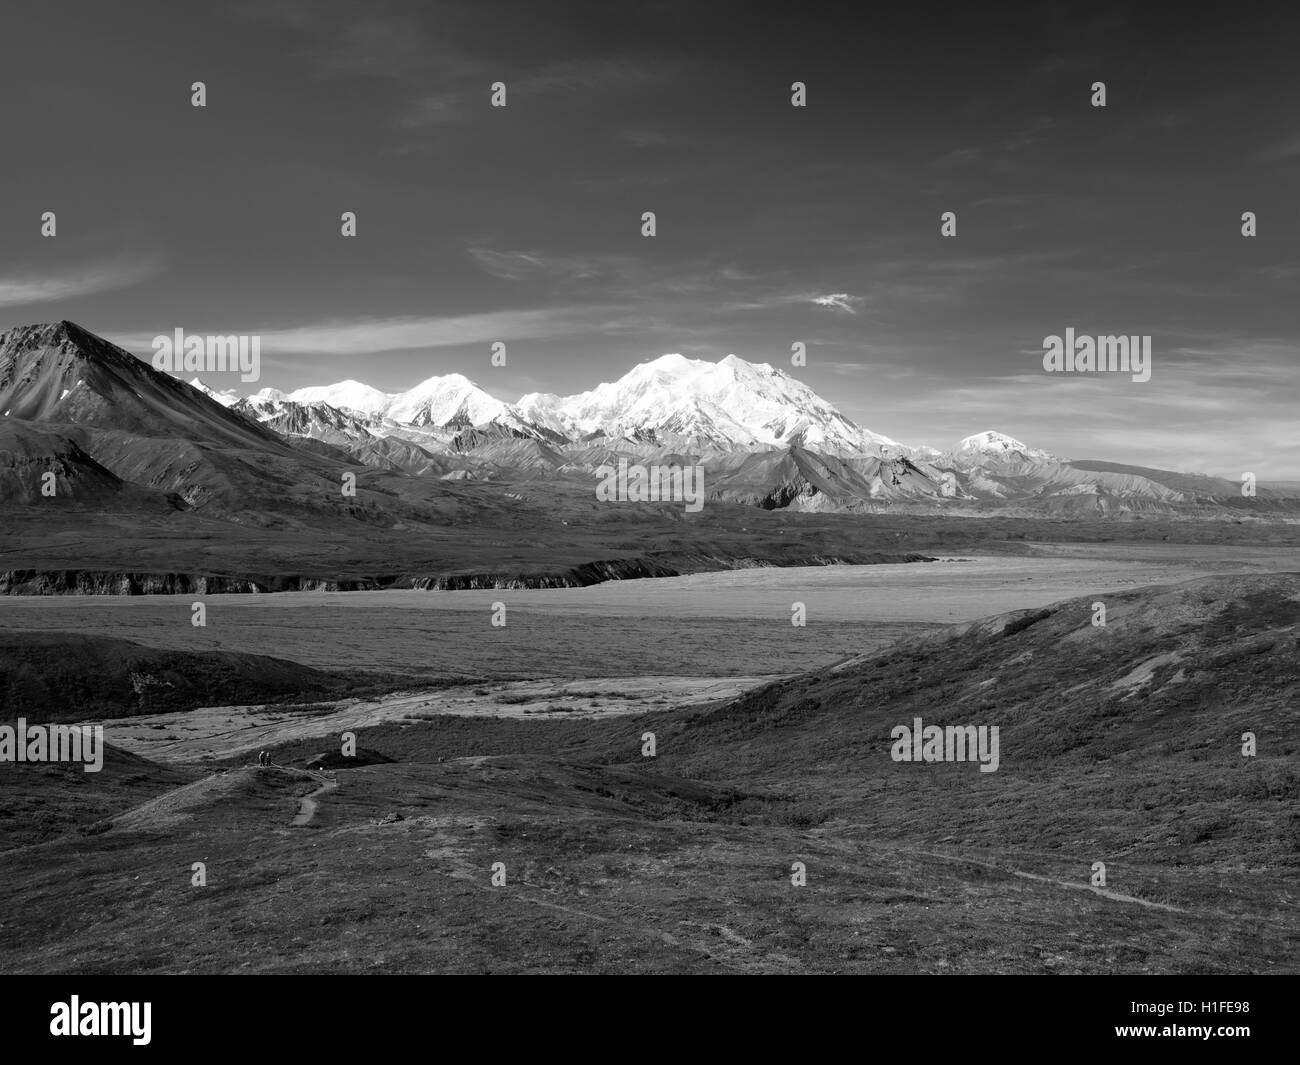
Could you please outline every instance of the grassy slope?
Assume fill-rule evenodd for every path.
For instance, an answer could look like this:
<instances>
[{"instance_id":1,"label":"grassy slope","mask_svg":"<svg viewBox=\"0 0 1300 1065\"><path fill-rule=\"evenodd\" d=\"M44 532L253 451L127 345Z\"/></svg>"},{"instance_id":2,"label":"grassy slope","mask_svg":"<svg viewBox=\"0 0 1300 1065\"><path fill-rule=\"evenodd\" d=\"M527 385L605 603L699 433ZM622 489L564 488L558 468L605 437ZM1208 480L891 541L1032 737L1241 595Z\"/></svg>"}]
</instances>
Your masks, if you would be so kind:
<instances>
[{"instance_id":1,"label":"grassy slope","mask_svg":"<svg viewBox=\"0 0 1300 1065\"><path fill-rule=\"evenodd\" d=\"M330 673L282 659L262 655L223 651L182 652L150 648L128 640L57 632L20 632L0 628L0 722L24 717L30 722L87 720L186 710L200 706L235 705L339 698L387 690L409 682L409 678Z\"/></svg>"},{"instance_id":2,"label":"grassy slope","mask_svg":"<svg viewBox=\"0 0 1300 1065\"><path fill-rule=\"evenodd\" d=\"M1088 598L976 624L749 694L722 708L594 724L448 720L366 729L364 745L397 762L341 770L310 825L290 826L308 779L240 767L209 779L218 800L149 807L112 831L9 854L0 886L17 913L42 912L43 920L3 941L0 968L23 971L625 971L1129 972L1298 971L1298 805L1300 576L1219 578L1107 597L1108 626L1093 628ZM889 728L918 714L930 722L1000 725L1002 769L982 775L971 765L904 765L888 759ZM1086 890L1090 866L1106 861L1111 898ZM653 762L638 754L642 731L655 730L660 754ZM209 887L189 887L190 863L208 862ZM796 889L788 880L792 861L807 863L808 886ZM1259 756L1241 757L1239 734L1258 734ZM492 862L507 864L507 886L489 885ZM312 741L286 756L311 757L322 745Z\"/></svg>"},{"instance_id":3,"label":"grassy slope","mask_svg":"<svg viewBox=\"0 0 1300 1065\"><path fill-rule=\"evenodd\" d=\"M79 763L7 763L0 766L0 852L49 840L74 832L88 832L96 823L198 778L202 772L193 768L163 765L105 744L102 769L88 774Z\"/></svg>"}]
</instances>

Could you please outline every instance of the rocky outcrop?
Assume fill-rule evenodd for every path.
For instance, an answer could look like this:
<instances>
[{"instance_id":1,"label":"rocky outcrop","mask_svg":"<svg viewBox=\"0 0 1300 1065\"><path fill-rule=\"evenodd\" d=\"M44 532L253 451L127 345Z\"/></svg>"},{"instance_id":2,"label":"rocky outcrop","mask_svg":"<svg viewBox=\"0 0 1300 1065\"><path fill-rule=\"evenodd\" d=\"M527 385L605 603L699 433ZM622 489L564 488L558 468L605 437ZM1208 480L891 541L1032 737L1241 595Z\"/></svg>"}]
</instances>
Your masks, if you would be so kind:
<instances>
[{"instance_id":1,"label":"rocky outcrop","mask_svg":"<svg viewBox=\"0 0 1300 1065\"><path fill-rule=\"evenodd\" d=\"M917 554L850 553L842 556L816 555L778 558L728 557L700 554L672 554L629 559L606 560L582 564L556 572L507 574L487 572L400 577L395 586L431 590L508 589L584 587L612 580L678 576L694 573L747 568L899 563L935 561L933 557Z\"/></svg>"},{"instance_id":2,"label":"rocky outcrop","mask_svg":"<svg viewBox=\"0 0 1300 1065\"><path fill-rule=\"evenodd\" d=\"M89 570L0 570L0 595L141 595L160 594L197 595L255 593L286 591L352 591L378 588L381 584L371 579L335 580L294 576L256 579L220 575L177 573L143 573Z\"/></svg>"},{"instance_id":3,"label":"rocky outcrop","mask_svg":"<svg viewBox=\"0 0 1300 1065\"><path fill-rule=\"evenodd\" d=\"M0 570L0 595L130 595L169 594L185 595L250 594L289 591L352 591L391 588L430 590L510 589L585 587L607 581L674 576L730 569L935 561L933 557L912 553L891 554L864 552L843 554L771 557L723 556L699 553L670 553L634 558L596 561L550 571L483 572L388 575L369 578L333 579L301 576L253 577L178 573L139 573L90 570Z\"/></svg>"}]
</instances>

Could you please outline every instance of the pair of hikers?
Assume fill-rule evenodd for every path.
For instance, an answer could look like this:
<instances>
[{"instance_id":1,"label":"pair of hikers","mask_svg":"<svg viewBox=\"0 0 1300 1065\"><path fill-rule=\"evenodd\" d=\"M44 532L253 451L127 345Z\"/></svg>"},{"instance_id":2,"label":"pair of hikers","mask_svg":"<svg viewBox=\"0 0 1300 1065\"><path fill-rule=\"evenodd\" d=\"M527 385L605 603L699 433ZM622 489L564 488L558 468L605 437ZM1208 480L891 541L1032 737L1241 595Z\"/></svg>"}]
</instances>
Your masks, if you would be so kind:
<instances>
[{"instance_id":1,"label":"pair of hikers","mask_svg":"<svg viewBox=\"0 0 1300 1065\"><path fill-rule=\"evenodd\" d=\"M271 764L271 759L268 751L263 750L259 753L258 762L259 767L269 767Z\"/></svg>"}]
</instances>

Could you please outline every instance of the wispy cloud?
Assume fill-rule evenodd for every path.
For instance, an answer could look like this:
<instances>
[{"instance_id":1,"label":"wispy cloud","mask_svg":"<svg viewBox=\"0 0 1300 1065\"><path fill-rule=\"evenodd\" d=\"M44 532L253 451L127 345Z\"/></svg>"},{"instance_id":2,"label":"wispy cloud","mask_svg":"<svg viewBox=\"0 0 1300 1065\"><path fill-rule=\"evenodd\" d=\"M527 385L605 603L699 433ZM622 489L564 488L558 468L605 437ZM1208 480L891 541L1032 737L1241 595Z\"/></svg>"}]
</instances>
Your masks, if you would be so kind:
<instances>
[{"instance_id":1,"label":"wispy cloud","mask_svg":"<svg viewBox=\"0 0 1300 1065\"><path fill-rule=\"evenodd\" d=\"M156 255L122 256L100 263L78 268L56 276L13 276L0 278L0 306L14 306L58 301L129 288L159 273L163 265L163 257Z\"/></svg>"},{"instance_id":2,"label":"wispy cloud","mask_svg":"<svg viewBox=\"0 0 1300 1065\"><path fill-rule=\"evenodd\" d=\"M673 307L681 311L692 305L712 309L745 309L732 302L738 289L752 288L756 281L766 286L762 276L730 261L708 255L668 264L657 263L643 256L603 252L554 252L537 249L499 249L476 243L467 249L469 256L486 272L505 281L545 283L555 293L569 292L583 300L603 299L618 304L674 299ZM807 301L808 296L769 298L752 306L784 305Z\"/></svg>"},{"instance_id":3,"label":"wispy cloud","mask_svg":"<svg viewBox=\"0 0 1300 1065\"><path fill-rule=\"evenodd\" d=\"M478 64L469 67L466 74L454 79L443 78L441 90L419 95L409 102L397 120L399 128L414 129L426 125L459 121L480 113L489 106L492 84L498 80L505 85L507 103L553 94L607 92L620 88L653 85L667 80L669 75L661 69L610 59L561 62L522 72L513 72L505 65L497 69ZM465 83L469 73L478 79L472 87Z\"/></svg>"},{"instance_id":4,"label":"wispy cloud","mask_svg":"<svg viewBox=\"0 0 1300 1065\"><path fill-rule=\"evenodd\" d=\"M862 301L861 297L843 293L830 294L812 297L811 302L819 306L841 310L851 314L857 314L854 305Z\"/></svg>"},{"instance_id":5,"label":"wispy cloud","mask_svg":"<svg viewBox=\"0 0 1300 1065\"><path fill-rule=\"evenodd\" d=\"M944 382L936 380L924 394L911 387L890 394L890 415L927 426L922 434L902 432L900 438L914 443L918 434L947 439L933 428L936 411L942 411L942 432L951 435L962 426L990 425L1063 456L1105 458L1168 469L1204 471L1231 478L1248 469L1269 477L1294 477L1300 469L1300 429L1294 415L1293 388L1296 347L1278 339L1243 339L1182 345L1155 352L1151 382L1137 384L1124 374L1049 374L1041 372L1040 353L1027 351L1023 370ZM857 412L847 403L843 409L851 418Z\"/></svg>"},{"instance_id":6,"label":"wispy cloud","mask_svg":"<svg viewBox=\"0 0 1300 1065\"><path fill-rule=\"evenodd\" d=\"M558 254L535 250L498 250L482 246L470 246L468 253L486 272L501 279L515 281L544 277L566 280L586 280L624 274L640 265L632 257L597 253L575 254Z\"/></svg>"},{"instance_id":7,"label":"wispy cloud","mask_svg":"<svg viewBox=\"0 0 1300 1065\"><path fill-rule=\"evenodd\" d=\"M1008 153L1022 150L1029 147L1039 141L1046 134L1064 124L1052 116L1040 116L1025 124L1004 141L1001 147L1003 152Z\"/></svg>"},{"instance_id":8,"label":"wispy cloud","mask_svg":"<svg viewBox=\"0 0 1300 1065\"><path fill-rule=\"evenodd\" d=\"M582 92L619 86L647 86L663 82L670 77L671 71L661 67L615 59L597 59L562 62L541 67L514 81L524 94L535 94L547 92Z\"/></svg>"},{"instance_id":9,"label":"wispy cloud","mask_svg":"<svg viewBox=\"0 0 1300 1065\"><path fill-rule=\"evenodd\" d=\"M951 150L939 158L935 165L942 167L953 167L960 166L980 160L984 154L982 148L972 147Z\"/></svg>"},{"instance_id":10,"label":"wispy cloud","mask_svg":"<svg viewBox=\"0 0 1300 1065\"><path fill-rule=\"evenodd\" d=\"M469 76L481 69L480 65L455 48L445 35L430 32L426 19L407 13L358 12L355 6L321 3L316 0L253 0L228 7L229 14L240 20L261 23L289 33L298 40L289 52L306 60L313 75L322 80L361 78L395 82L421 82L431 78L448 79Z\"/></svg>"},{"instance_id":11,"label":"wispy cloud","mask_svg":"<svg viewBox=\"0 0 1300 1065\"><path fill-rule=\"evenodd\" d=\"M403 317L330 320L287 328L240 327L237 323L223 322L217 330L185 325L187 332L246 333L260 335L262 351L267 358L281 355L356 356L395 351L412 351L477 343L563 336L591 328L591 311L582 308L513 310L447 317ZM111 339L125 348L136 352L149 351L155 335L171 333L177 323L162 322L154 332L117 335Z\"/></svg>"}]
</instances>

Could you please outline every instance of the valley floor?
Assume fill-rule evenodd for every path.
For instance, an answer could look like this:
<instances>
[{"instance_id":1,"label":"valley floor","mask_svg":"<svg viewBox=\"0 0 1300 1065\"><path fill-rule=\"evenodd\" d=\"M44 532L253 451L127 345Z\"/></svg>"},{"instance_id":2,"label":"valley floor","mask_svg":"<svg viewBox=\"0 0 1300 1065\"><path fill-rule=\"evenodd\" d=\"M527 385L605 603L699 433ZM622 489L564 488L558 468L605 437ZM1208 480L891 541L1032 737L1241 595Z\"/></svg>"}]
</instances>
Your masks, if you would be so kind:
<instances>
[{"instance_id":1,"label":"valley floor","mask_svg":"<svg viewBox=\"0 0 1300 1065\"><path fill-rule=\"evenodd\" d=\"M793 676L846 661L902 691L929 680L910 639L950 624L1084 596L1111 601L1149 587L1220 574L1268 575L1300 570L1293 551L1266 547L1031 544L1024 557L951 555L929 564L746 570L560 590L324 593L206 597L208 627L191 627L189 597L0 598L0 626L122 637L164 649L253 651L335 670L385 669L461 683L327 704L210 708L104 721L106 741L125 753L98 775L40 765L0 766L0 971L30 973L388 972L1169 973L1300 972L1299 840L1237 847L1234 827L1278 812L1297 785L1276 751L1295 741L1295 715L1260 722L1273 753L1259 761L1254 804L1231 806L1242 785L1235 719L1223 740L1183 753L1189 727L1171 715L1151 719L1150 730L1167 729L1168 760L1139 766L1124 753L1007 768L994 785L969 765L953 776L850 772L834 735L818 738L827 754L782 767L782 745L751 753L742 705L753 705L755 739L844 705L765 694ZM58 814L43 833L24 832L16 820L37 809ZM361 757L349 764L336 756L343 731L355 731ZM692 735L713 726L721 744L691 753ZM900 639L900 663L861 664ZM1091 863L1107 860L1107 888L1090 887ZM1107 726L1144 712L1137 696ZM659 757L643 757L645 734L658 733ZM805 604L807 626L790 625L794 602ZM507 625L491 626L495 602L507 604ZM258 750L272 749L277 767L255 767ZM1057 683L1041 676L1047 713ZM200 862L207 886L191 883ZM866 694L863 714L882 707Z\"/></svg>"},{"instance_id":2,"label":"valley floor","mask_svg":"<svg viewBox=\"0 0 1300 1065\"><path fill-rule=\"evenodd\" d=\"M811 669L888 645L903 636L1010 610L1041 606L1074 596L1169 583L1225 572L1276 572L1300 568L1300 550L1276 547L1164 544L1029 544L1026 555L948 555L933 563L746 569L676 577L608 582L583 588L462 591L287 592L264 595L212 595L202 597L209 613L206 628L191 626L191 595L0 597L0 627L116 636L163 648L191 651L222 650L275 655L320 668L463 677L469 680L673 675L698 677L763 675ZM800 601L806 608L806 626L792 626L792 605ZM506 605L505 626L491 624L496 602Z\"/></svg>"}]
</instances>

